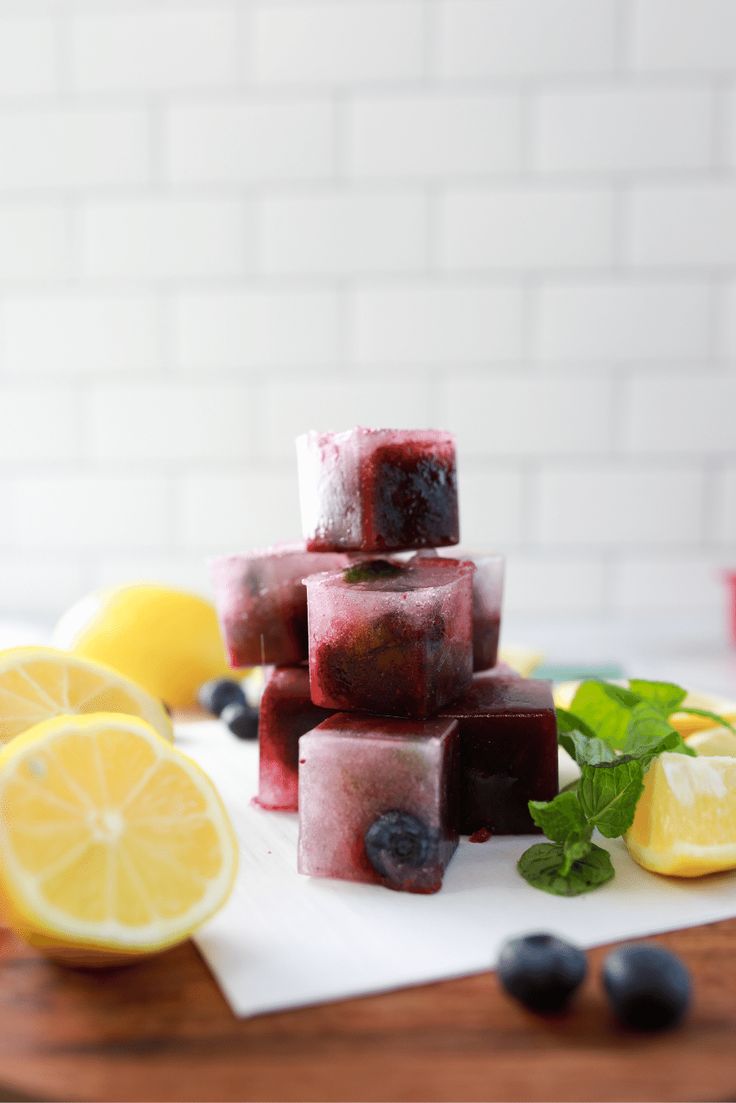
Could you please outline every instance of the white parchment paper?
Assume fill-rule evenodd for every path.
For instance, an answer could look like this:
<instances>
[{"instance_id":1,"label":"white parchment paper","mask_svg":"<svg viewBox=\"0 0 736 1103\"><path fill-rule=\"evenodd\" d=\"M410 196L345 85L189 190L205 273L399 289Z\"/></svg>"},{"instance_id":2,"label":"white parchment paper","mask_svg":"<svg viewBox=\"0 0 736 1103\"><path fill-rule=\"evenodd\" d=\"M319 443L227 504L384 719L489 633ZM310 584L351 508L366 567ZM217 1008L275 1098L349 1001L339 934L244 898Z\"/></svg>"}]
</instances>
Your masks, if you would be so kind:
<instances>
[{"instance_id":1,"label":"white parchment paper","mask_svg":"<svg viewBox=\"0 0 736 1103\"><path fill-rule=\"evenodd\" d=\"M480 845L463 840L447 871L442 891L432 897L404 894L373 886L305 878L296 873L297 816L292 814L263 812L249 803L257 788L257 746L236 741L217 721L177 725L177 743L209 772L227 805L240 842L241 862L236 888L227 907L196 936L199 947L236 1015L244 1016L383 991L491 969L503 941L510 935L539 928L562 934L583 947L690 926L736 916L736 873L689 881L663 878L642 871L628 856L621 841L596 840L610 849L616 868L616 880L593 893L568 900L535 891L520 878L514 865L534 837L497 838Z\"/></svg>"}]
</instances>

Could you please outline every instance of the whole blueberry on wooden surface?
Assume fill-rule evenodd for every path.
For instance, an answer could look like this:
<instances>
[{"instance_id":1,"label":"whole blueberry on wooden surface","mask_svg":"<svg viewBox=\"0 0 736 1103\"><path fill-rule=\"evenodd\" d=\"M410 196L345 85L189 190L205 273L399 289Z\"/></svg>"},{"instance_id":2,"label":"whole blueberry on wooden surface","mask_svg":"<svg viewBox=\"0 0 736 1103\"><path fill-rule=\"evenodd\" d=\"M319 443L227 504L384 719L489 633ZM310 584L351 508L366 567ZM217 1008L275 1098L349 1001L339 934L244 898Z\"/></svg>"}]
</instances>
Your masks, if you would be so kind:
<instances>
[{"instance_id":1,"label":"whole blueberry on wooden surface","mask_svg":"<svg viewBox=\"0 0 736 1103\"><path fill-rule=\"evenodd\" d=\"M689 971L676 955L662 947L650 944L639 944L619 947L610 953L604 961L602 974L604 986L614 1011L623 1024L636 1030L651 1031L662 1030L675 1026L684 1016L690 1003L692 987Z\"/></svg>"},{"instance_id":2,"label":"whole blueberry on wooden surface","mask_svg":"<svg viewBox=\"0 0 736 1103\"><path fill-rule=\"evenodd\" d=\"M531 1010L538 1012L555 1012L563 1009L582 982L587 972L586 954L575 946L549 933L534 933L508 940L501 949L497 965L498 978L506 992Z\"/></svg>"}]
</instances>

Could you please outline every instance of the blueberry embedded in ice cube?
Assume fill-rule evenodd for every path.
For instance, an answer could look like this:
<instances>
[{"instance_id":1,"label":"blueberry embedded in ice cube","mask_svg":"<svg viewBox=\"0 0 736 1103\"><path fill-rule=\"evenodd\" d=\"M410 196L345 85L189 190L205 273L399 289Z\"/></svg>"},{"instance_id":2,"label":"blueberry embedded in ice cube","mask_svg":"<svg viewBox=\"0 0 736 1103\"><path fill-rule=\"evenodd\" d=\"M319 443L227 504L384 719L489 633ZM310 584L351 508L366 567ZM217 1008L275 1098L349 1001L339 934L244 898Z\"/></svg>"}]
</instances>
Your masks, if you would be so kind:
<instances>
[{"instance_id":1,"label":"blueberry embedded in ice cube","mask_svg":"<svg viewBox=\"0 0 736 1103\"><path fill-rule=\"evenodd\" d=\"M436 831L431 831L425 823L415 815L399 810L392 810L378 816L371 824L365 834L365 846L369 861L379 876L395 885L400 886L408 871L412 872L436 860L438 836Z\"/></svg>"},{"instance_id":2,"label":"blueberry embedded in ice cube","mask_svg":"<svg viewBox=\"0 0 736 1103\"><path fill-rule=\"evenodd\" d=\"M444 871L457 845L456 814L456 780L457 724L437 721L405 720L337 713L299 739L299 871L306 875L380 884L393 890L432 894L441 888Z\"/></svg>"}]
</instances>

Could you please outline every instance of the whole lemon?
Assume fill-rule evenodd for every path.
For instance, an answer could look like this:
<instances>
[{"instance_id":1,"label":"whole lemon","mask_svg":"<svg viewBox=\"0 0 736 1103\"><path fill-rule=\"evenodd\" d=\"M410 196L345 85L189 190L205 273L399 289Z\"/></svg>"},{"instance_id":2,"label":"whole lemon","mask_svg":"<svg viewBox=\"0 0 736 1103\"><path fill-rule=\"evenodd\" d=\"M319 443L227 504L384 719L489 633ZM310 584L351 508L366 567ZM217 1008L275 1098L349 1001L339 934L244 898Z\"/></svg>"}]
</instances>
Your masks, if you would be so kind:
<instances>
[{"instance_id":1,"label":"whole lemon","mask_svg":"<svg viewBox=\"0 0 736 1103\"><path fill-rule=\"evenodd\" d=\"M54 633L54 645L70 650L73 654L106 664L139 684L173 708L189 708L195 704L198 687L205 681L225 675L230 670L225 653L214 606L204 598L184 591L155 584L137 583L93 592L79 601L60 618Z\"/></svg>"}]
</instances>

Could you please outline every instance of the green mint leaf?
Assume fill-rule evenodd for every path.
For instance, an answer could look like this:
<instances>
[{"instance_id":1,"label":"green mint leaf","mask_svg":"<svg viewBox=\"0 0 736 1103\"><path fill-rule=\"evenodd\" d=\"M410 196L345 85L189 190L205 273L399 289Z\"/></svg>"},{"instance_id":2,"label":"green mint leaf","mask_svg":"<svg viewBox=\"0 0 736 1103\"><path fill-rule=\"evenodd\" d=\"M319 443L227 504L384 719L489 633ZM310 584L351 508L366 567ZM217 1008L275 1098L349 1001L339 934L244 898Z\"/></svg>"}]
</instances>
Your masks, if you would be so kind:
<instances>
[{"instance_id":1,"label":"green mint leaf","mask_svg":"<svg viewBox=\"0 0 736 1103\"><path fill-rule=\"evenodd\" d=\"M657 707L645 701L637 705L631 712L624 747L625 753L636 757L644 756L652 752L659 753L656 749L665 741L671 742L671 737L676 736L675 742L679 741L679 735ZM669 745L661 749L670 749Z\"/></svg>"},{"instance_id":2,"label":"green mint leaf","mask_svg":"<svg viewBox=\"0 0 736 1103\"><path fill-rule=\"evenodd\" d=\"M575 731L558 735L558 742L579 765L588 764L594 765L600 762L612 761L616 760L616 755L609 745L596 737L587 737L579 731Z\"/></svg>"},{"instance_id":3,"label":"green mint leaf","mask_svg":"<svg viewBox=\"0 0 736 1103\"><path fill-rule=\"evenodd\" d=\"M687 691L674 683L636 679L630 679L629 684L630 690L643 700L649 702L667 716L676 711L685 699L687 695Z\"/></svg>"},{"instance_id":4,"label":"green mint leaf","mask_svg":"<svg viewBox=\"0 0 736 1103\"><path fill-rule=\"evenodd\" d=\"M595 738L595 733L582 718L577 716L570 711L560 708L555 709L556 714L558 735L566 734L577 731L590 738Z\"/></svg>"},{"instance_id":5,"label":"green mint leaf","mask_svg":"<svg viewBox=\"0 0 736 1103\"><path fill-rule=\"evenodd\" d=\"M571 712L582 720L595 735L614 749L622 749L625 743L630 714L633 707L639 703L639 698L628 691L598 680L589 680L581 683L578 688L571 704Z\"/></svg>"},{"instance_id":6,"label":"green mint leaf","mask_svg":"<svg viewBox=\"0 0 736 1103\"><path fill-rule=\"evenodd\" d=\"M521 875L530 885L551 894L569 897L579 895L592 890L609 881L614 875L614 869L608 852L592 843L587 844L585 854L575 859L566 855L564 845L552 843L542 843L530 847L519 859L518 868Z\"/></svg>"},{"instance_id":7,"label":"green mint leaf","mask_svg":"<svg viewBox=\"0 0 736 1103\"><path fill-rule=\"evenodd\" d=\"M582 767L582 775L577 794L583 814L606 837L613 838L623 835L633 821L637 803L643 790L644 766L640 761L626 757L619 757L616 762Z\"/></svg>"},{"instance_id":8,"label":"green mint leaf","mask_svg":"<svg viewBox=\"0 0 736 1103\"><path fill-rule=\"evenodd\" d=\"M691 707L680 707L677 712L701 717L713 720L719 726L723 726L736 734L736 726L724 717L716 713L709 710Z\"/></svg>"},{"instance_id":9,"label":"green mint leaf","mask_svg":"<svg viewBox=\"0 0 736 1103\"><path fill-rule=\"evenodd\" d=\"M402 572L403 567L384 559L375 559L361 562L343 570L343 580L349 583L354 583L370 581L377 579L394 577Z\"/></svg>"},{"instance_id":10,"label":"green mint leaf","mask_svg":"<svg viewBox=\"0 0 736 1103\"><path fill-rule=\"evenodd\" d=\"M578 840L591 834L591 830L581 810L576 793L568 792L560 794L551 801L547 802L529 801L529 810L533 820L551 841L562 843L572 839Z\"/></svg>"}]
</instances>

